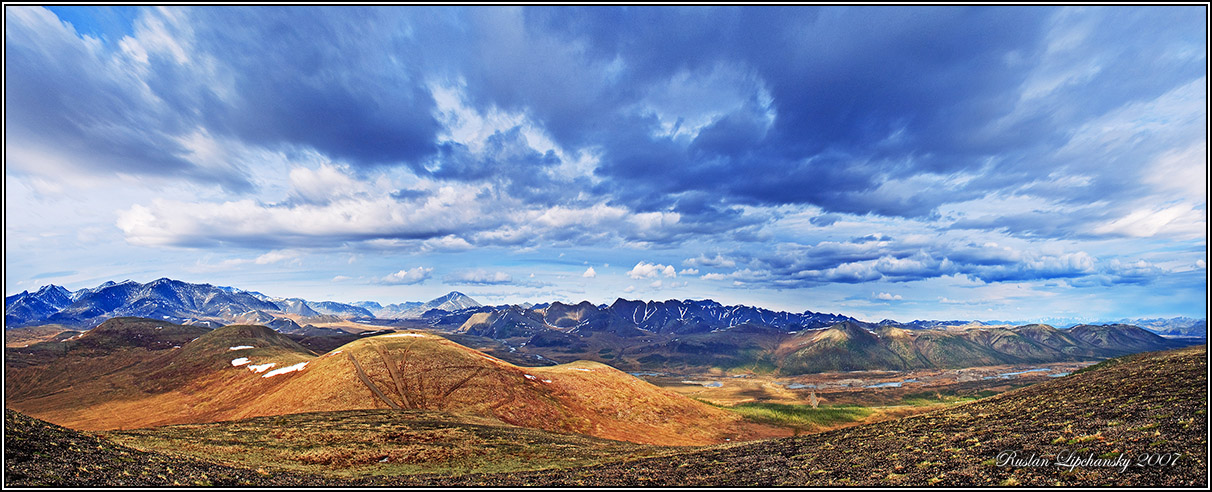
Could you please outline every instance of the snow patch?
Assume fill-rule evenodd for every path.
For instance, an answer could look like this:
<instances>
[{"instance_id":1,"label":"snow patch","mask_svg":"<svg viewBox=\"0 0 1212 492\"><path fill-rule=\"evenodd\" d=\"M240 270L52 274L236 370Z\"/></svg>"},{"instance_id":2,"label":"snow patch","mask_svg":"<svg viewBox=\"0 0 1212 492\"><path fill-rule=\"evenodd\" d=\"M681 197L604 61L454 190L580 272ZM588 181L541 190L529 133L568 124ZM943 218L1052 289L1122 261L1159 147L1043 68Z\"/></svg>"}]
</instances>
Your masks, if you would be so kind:
<instances>
[{"instance_id":1,"label":"snow patch","mask_svg":"<svg viewBox=\"0 0 1212 492\"><path fill-rule=\"evenodd\" d=\"M245 345L239 345L241 346L237 346L229 347L229 351L234 351L238 350L251 349L256 347Z\"/></svg>"},{"instance_id":2,"label":"snow patch","mask_svg":"<svg viewBox=\"0 0 1212 492\"><path fill-rule=\"evenodd\" d=\"M523 375L528 379L533 380L537 380L537 378L535 376L528 374Z\"/></svg>"},{"instance_id":3,"label":"snow patch","mask_svg":"<svg viewBox=\"0 0 1212 492\"><path fill-rule=\"evenodd\" d=\"M575 370L585 372L593 372L592 370L583 368L573 368L573 370Z\"/></svg>"},{"instance_id":4,"label":"snow patch","mask_svg":"<svg viewBox=\"0 0 1212 492\"><path fill-rule=\"evenodd\" d=\"M300 371L309 363L307 362L302 362L297 364L273 370L269 372L262 376L263 378L267 378L282 374L291 372Z\"/></svg>"},{"instance_id":5,"label":"snow patch","mask_svg":"<svg viewBox=\"0 0 1212 492\"><path fill-rule=\"evenodd\" d=\"M251 363L249 358L244 357L240 358L234 359L230 362L233 366L237 367Z\"/></svg>"},{"instance_id":6,"label":"snow patch","mask_svg":"<svg viewBox=\"0 0 1212 492\"><path fill-rule=\"evenodd\" d=\"M271 362L267 363L258 365L249 365L248 368L251 371L255 373L261 373L275 366L276 363Z\"/></svg>"}]
</instances>

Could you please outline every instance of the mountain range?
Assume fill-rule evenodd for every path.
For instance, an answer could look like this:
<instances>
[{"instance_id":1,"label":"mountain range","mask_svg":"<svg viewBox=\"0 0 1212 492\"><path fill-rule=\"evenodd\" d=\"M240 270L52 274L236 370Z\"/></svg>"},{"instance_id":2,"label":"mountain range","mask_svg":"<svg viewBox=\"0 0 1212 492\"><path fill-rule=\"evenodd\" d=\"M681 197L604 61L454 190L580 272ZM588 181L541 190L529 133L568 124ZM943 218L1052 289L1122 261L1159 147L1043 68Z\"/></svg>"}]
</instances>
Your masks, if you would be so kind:
<instances>
[{"instance_id":1,"label":"mountain range","mask_svg":"<svg viewBox=\"0 0 1212 492\"><path fill-rule=\"evenodd\" d=\"M632 371L689 371L713 368L794 374L841 370L899 370L1097 359L1145 350L1170 348L1186 344L1129 324L1079 325L1065 329L1039 324L1013 326L961 321L863 322L844 315L812 312L792 313L747 306L725 306L713 300L642 301L619 299L608 305L590 303L486 306L457 291L429 301L381 305L375 302L343 303L268 296L262 293L163 278L144 284L131 281L107 282L95 288L72 292L54 284L6 298L6 323L9 328L53 324L85 330L115 317L137 317L212 328L233 324L264 325L282 333L304 336L345 336L375 327L432 329L495 354L542 365L589 359ZM1168 335L1204 337L1204 321L1188 319L1147 320L1147 325Z\"/></svg>"}]
</instances>

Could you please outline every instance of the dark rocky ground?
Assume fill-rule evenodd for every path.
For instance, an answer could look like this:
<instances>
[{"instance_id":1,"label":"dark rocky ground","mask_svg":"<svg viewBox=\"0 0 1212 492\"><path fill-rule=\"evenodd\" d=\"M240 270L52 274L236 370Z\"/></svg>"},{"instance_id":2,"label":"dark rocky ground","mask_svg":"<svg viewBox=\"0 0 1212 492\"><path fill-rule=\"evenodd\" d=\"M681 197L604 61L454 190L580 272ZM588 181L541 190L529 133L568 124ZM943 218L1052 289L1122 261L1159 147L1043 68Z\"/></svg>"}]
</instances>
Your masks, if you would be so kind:
<instances>
[{"instance_id":1,"label":"dark rocky ground","mask_svg":"<svg viewBox=\"0 0 1212 492\"><path fill-rule=\"evenodd\" d=\"M928 414L800 437L703 449L691 453L568 469L454 476L418 475L345 480L275 471L233 468L159 453L145 453L6 411L5 442L5 486L238 485L275 486L341 485L452 486L779 486L859 485L864 486L936 485L951 486L1110 486L1207 488L1208 471L1208 391L1206 346L1113 359L1077 374ZM1054 464L1066 454L1128 464L1125 469L1087 464L1070 468ZM1019 458L1037 456L1039 466L999 466L997 456L1002 451L1016 451ZM1144 456L1174 458L1174 464L1141 463Z\"/></svg>"}]
</instances>

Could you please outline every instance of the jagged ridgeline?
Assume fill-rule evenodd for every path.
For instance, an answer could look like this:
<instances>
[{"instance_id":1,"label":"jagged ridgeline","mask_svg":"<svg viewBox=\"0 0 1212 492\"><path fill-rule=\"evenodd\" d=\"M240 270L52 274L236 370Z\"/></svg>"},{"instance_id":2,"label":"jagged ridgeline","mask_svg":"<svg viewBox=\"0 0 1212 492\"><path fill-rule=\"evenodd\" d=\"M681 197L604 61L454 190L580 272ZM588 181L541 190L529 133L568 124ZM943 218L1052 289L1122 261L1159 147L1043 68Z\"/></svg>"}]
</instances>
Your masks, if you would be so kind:
<instances>
[{"instance_id":1,"label":"jagged ridgeline","mask_svg":"<svg viewBox=\"0 0 1212 492\"><path fill-rule=\"evenodd\" d=\"M429 301L383 305L373 302L344 303L273 297L239 289L161 279L145 284L128 281L73 292L54 285L8 298L5 315L11 327L56 325L81 331L116 316L139 316L181 324L215 327L230 324L261 324L282 333L314 337L347 337L363 326L421 327L469 340L502 357L544 364L594 360L628 371L698 371L712 368L789 375L827 371L953 368L983 365L1087 360L1198 343L1202 338L1164 338L1133 325L1079 326L1061 330L1047 325L1008 326L961 321L929 321L865 323L843 315L811 312L791 313L746 306L725 306L713 300L636 301L620 299L606 306L593 303L486 306L457 291ZM1175 323L1144 320L1168 330L1183 332ZM323 352L336 346L336 341L307 345ZM1186 320L1198 325L1204 320Z\"/></svg>"}]
</instances>

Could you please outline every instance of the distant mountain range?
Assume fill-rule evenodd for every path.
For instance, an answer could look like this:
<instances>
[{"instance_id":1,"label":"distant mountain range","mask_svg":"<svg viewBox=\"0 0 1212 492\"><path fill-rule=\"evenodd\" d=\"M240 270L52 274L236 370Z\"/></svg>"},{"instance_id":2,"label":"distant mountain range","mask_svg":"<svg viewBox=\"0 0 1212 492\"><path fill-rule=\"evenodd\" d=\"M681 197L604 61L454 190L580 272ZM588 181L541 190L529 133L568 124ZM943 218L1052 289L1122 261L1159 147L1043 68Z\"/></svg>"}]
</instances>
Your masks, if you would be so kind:
<instances>
[{"instance_id":1,"label":"distant mountain range","mask_svg":"<svg viewBox=\"0 0 1212 492\"><path fill-rule=\"evenodd\" d=\"M106 282L95 288L70 291L60 286L47 285L32 293L27 291L5 298L5 324L9 328L47 324L58 324L80 328L90 328L114 317L137 317L157 319L178 323L215 327L236 323L264 324L286 332L300 328L294 319L309 321L330 321L355 318L416 319L431 311L441 313L479 307L478 302L459 292L453 292L428 302L416 302L381 306L373 301L348 304L331 301L309 301L298 298L273 297L257 292L204 284L195 284L163 278L144 284L129 280L121 282Z\"/></svg>"},{"instance_id":2,"label":"distant mountain range","mask_svg":"<svg viewBox=\"0 0 1212 492\"><path fill-rule=\"evenodd\" d=\"M532 305L486 306L457 291L429 301L381 305L375 302L344 303L273 297L256 292L162 278L145 284L132 281L107 282L95 288L72 292L54 284L6 298L6 323L9 328L53 324L85 330L115 317L139 317L210 328L233 324L264 325L282 333L309 336L339 336L351 333L330 324L350 328L349 320L370 325L432 329L482 345L484 349L544 363L589 359L634 370L727 369L745 368L789 374L836 370L935 368L1090 359L1182 345L1158 336L1205 338L1207 321L1187 318L1128 320L1132 324L1080 325L1063 330L1040 324L1015 326L966 321L863 322L844 315L812 312L792 313L747 306L725 306L713 300L640 301L619 299L608 305L551 303Z\"/></svg>"}]
</instances>

